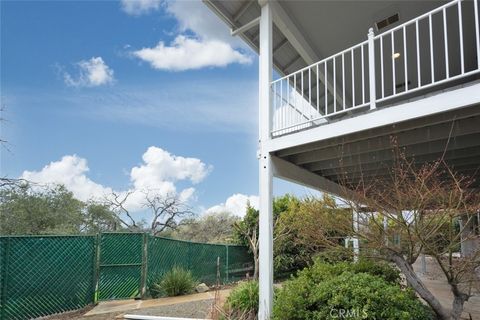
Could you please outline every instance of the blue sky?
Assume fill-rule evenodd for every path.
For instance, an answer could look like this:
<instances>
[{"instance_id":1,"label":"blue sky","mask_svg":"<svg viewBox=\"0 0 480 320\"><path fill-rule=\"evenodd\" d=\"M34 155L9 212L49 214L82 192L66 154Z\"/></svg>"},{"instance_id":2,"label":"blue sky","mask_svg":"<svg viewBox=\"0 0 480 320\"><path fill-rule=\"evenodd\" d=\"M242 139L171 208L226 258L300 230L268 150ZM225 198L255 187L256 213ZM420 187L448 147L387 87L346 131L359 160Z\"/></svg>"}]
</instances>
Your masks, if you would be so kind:
<instances>
[{"instance_id":1,"label":"blue sky","mask_svg":"<svg viewBox=\"0 0 480 320\"><path fill-rule=\"evenodd\" d=\"M82 199L114 190L120 192L146 188L183 195L199 212L228 209L237 213L249 198L254 203L258 193L257 144L257 82L258 60L255 54L237 39L231 38L226 26L199 1L164 1L160 0L114 1L6 1L1 0L1 100L3 108L2 138L8 140L7 149L1 149L1 176L29 178L41 183L63 183ZM293 192L300 194L307 190L289 184L275 182L275 194ZM139 200L131 201L132 210L139 210Z\"/></svg>"}]
</instances>

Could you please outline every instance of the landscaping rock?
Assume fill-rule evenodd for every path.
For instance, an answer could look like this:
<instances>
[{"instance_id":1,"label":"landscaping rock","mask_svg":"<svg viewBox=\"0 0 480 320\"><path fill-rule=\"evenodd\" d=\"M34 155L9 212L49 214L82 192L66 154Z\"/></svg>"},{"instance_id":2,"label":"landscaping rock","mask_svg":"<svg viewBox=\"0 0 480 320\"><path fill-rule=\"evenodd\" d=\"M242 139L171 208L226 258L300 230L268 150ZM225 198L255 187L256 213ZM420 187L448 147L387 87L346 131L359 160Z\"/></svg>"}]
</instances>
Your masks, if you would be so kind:
<instances>
[{"instance_id":1,"label":"landscaping rock","mask_svg":"<svg viewBox=\"0 0 480 320\"><path fill-rule=\"evenodd\" d=\"M200 283L202 284L197 285L195 289L196 292L201 293L209 291L209 287L204 283Z\"/></svg>"}]
</instances>

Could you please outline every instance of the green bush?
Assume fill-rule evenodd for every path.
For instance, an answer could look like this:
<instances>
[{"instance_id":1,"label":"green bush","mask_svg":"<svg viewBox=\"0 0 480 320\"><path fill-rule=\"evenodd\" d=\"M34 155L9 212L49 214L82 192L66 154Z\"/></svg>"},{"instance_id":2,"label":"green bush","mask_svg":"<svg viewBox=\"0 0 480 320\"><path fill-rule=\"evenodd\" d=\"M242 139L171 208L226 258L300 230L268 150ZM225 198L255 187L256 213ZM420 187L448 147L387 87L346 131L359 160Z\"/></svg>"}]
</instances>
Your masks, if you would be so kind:
<instances>
[{"instance_id":1,"label":"green bush","mask_svg":"<svg viewBox=\"0 0 480 320\"><path fill-rule=\"evenodd\" d=\"M315 255L316 260L320 260L323 262L328 263L351 262L353 262L353 251L343 248L330 248L320 252Z\"/></svg>"},{"instance_id":2,"label":"green bush","mask_svg":"<svg viewBox=\"0 0 480 320\"><path fill-rule=\"evenodd\" d=\"M273 311L274 319L302 320L307 319L340 319L343 311L343 316L350 319L374 319L405 320L414 319L418 320L431 319L431 311L419 301L411 290L403 290L398 284L398 279L395 275L395 270L391 271L387 265L376 266L371 262L360 262L356 264L341 263L337 264L327 264L316 261L314 265L299 272L297 277L286 282L281 290L277 293Z\"/></svg>"},{"instance_id":3,"label":"green bush","mask_svg":"<svg viewBox=\"0 0 480 320\"><path fill-rule=\"evenodd\" d=\"M383 278L386 281L393 284L400 284L401 281L400 272L398 269L393 267L386 263L382 262L375 262L371 260L364 259L360 259L357 263L349 264L352 272L357 273L366 273Z\"/></svg>"},{"instance_id":4,"label":"green bush","mask_svg":"<svg viewBox=\"0 0 480 320\"><path fill-rule=\"evenodd\" d=\"M159 281L155 282L151 285L149 290L152 297L169 296L175 296L187 294L193 292L193 291L197 284L197 282L193 277L190 271L188 271L180 267L175 266L162 277Z\"/></svg>"},{"instance_id":5,"label":"green bush","mask_svg":"<svg viewBox=\"0 0 480 320\"><path fill-rule=\"evenodd\" d=\"M235 319L255 319L258 312L259 290L259 286L258 281L248 281L240 284L235 288L231 292L226 301L225 308L231 317Z\"/></svg>"}]
</instances>

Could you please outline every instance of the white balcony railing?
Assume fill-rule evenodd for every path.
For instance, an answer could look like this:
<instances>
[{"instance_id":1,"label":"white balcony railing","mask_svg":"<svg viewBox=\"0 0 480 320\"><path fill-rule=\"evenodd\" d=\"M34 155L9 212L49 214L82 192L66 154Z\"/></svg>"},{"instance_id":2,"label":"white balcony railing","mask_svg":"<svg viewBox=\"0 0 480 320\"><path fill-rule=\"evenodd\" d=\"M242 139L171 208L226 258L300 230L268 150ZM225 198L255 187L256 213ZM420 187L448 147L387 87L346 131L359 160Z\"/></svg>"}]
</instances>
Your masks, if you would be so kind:
<instances>
[{"instance_id":1,"label":"white balcony railing","mask_svg":"<svg viewBox=\"0 0 480 320\"><path fill-rule=\"evenodd\" d=\"M427 13L376 36L369 30L367 40L354 46L272 82L273 99L272 104L273 109L272 136L274 137L323 124L345 113L352 113L359 109L374 109L380 104L385 104L426 92L428 88L434 89L468 80L470 76L480 73L479 0L467 1L455 0Z\"/></svg>"}]
</instances>

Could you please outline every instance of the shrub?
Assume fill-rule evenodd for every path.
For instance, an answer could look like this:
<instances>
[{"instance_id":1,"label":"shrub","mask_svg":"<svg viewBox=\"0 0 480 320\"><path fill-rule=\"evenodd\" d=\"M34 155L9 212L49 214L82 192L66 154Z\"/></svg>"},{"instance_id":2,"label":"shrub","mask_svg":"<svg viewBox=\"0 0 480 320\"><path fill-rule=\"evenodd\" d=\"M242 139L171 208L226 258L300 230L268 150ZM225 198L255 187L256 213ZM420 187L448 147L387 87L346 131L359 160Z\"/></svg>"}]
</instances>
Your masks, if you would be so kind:
<instances>
[{"instance_id":1,"label":"shrub","mask_svg":"<svg viewBox=\"0 0 480 320\"><path fill-rule=\"evenodd\" d=\"M357 263L350 264L352 272L357 273L366 273L383 278L386 281L393 284L400 284L401 281L400 272L396 267L393 267L388 264L384 262L375 262L371 260L364 259L360 259Z\"/></svg>"},{"instance_id":2,"label":"shrub","mask_svg":"<svg viewBox=\"0 0 480 320\"><path fill-rule=\"evenodd\" d=\"M315 258L322 261L322 262L329 263L349 262L353 262L353 251L350 250L345 248L331 248L323 250L315 255Z\"/></svg>"},{"instance_id":3,"label":"shrub","mask_svg":"<svg viewBox=\"0 0 480 320\"><path fill-rule=\"evenodd\" d=\"M240 284L235 288L231 292L226 301L225 308L231 318L236 319L255 319L258 312L259 290L259 286L258 281L248 281Z\"/></svg>"},{"instance_id":4,"label":"shrub","mask_svg":"<svg viewBox=\"0 0 480 320\"><path fill-rule=\"evenodd\" d=\"M151 285L149 290L152 297L167 296L175 296L187 294L193 292L193 291L197 284L190 271L188 271L180 267L175 266L162 277L159 281L155 282Z\"/></svg>"},{"instance_id":5,"label":"shrub","mask_svg":"<svg viewBox=\"0 0 480 320\"><path fill-rule=\"evenodd\" d=\"M287 319L291 320L302 319L336 319L341 318L341 312L353 319L381 319L402 320L412 319L423 320L432 318L431 311L419 301L411 290L402 290L394 273L389 270L387 265L376 266L371 262L360 262L356 264L341 263L333 265L316 261L314 265L299 272L297 277L286 282L281 290L277 293L273 313L273 319Z\"/></svg>"}]
</instances>

